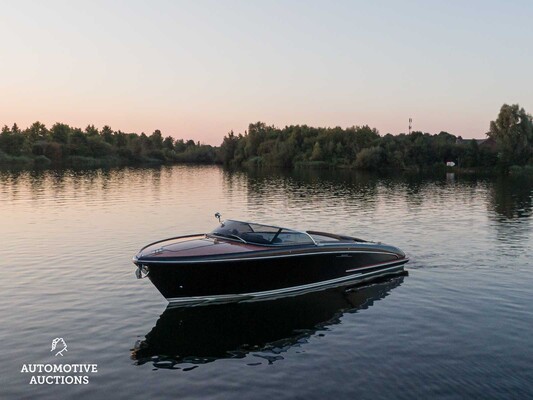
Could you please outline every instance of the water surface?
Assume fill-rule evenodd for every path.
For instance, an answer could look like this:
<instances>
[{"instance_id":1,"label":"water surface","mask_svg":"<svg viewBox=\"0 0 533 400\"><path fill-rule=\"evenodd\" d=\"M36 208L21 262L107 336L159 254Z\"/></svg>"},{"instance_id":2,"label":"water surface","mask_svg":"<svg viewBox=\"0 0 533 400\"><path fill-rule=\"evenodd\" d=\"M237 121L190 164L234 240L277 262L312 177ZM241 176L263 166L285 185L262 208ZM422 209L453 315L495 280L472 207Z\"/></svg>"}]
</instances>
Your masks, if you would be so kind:
<instances>
[{"instance_id":1,"label":"water surface","mask_svg":"<svg viewBox=\"0 0 533 400\"><path fill-rule=\"evenodd\" d=\"M378 177L344 171L295 171L229 172L217 167L171 167L123 170L0 172L0 265L2 269L0 315L1 377L0 398L81 398L108 397L112 394L119 398L234 398L337 398L524 398L533 396L533 342L530 332L533 325L532 230L533 181L525 179L453 177ZM136 280L131 258L145 243L170 236L209 231L216 225L215 210L227 218L250 220L303 229L313 229L341 233L397 245L410 255L409 276L386 280L347 292L331 291L279 301L186 309L166 309L166 302L148 280ZM63 336L69 347L60 363L97 363L99 372L85 385L28 385L29 375L20 373L22 363L58 363L50 351L51 340Z\"/></svg>"}]
</instances>

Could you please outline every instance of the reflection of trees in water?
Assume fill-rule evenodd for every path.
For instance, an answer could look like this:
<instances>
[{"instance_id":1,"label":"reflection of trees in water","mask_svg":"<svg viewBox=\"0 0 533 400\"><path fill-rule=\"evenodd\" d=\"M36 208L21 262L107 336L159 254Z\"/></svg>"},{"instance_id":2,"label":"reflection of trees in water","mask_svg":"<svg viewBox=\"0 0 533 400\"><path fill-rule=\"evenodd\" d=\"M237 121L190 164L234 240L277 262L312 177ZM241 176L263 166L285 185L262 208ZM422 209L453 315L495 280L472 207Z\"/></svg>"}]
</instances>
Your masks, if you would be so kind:
<instances>
[{"instance_id":1,"label":"reflection of trees in water","mask_svg":"<svg viewBox=\"0 0 533 400\"><path fill-rule=\"evenodd\" d=\"M313 217L308 217L308 212L319 211L321 216L356 215L361 216L366 215L369 224L371 215L381 206L401 215L407 209L408 213L416 213L426 207L439 209L449 208L451 204L458 201L462 204L472 204L479 200L479 188L485 189L487 180L468 176L460 176L451 184L445 175L397 174L380 175L351 170L329 170L309 169L293 170L263 169L236 172L224 171L225 185L241 191L246 190L247 196L246 201L250 213L261 218L279 214L283 210L302 210L301 217L298 222L312 223Z\"/></svg>"},{"instance_id":2,"label":"reflection of trees in water","mask_svg":"<svg viewBox=\"0 0 533 400\"><path fill-rule=\"evenodd\" d=\"M17 170L0 170L0 183L11 190L12 201L16 199L18 191L21 187L29 188L33 200L38 200L47 192L51 198L73 197L86 197L79 194L93 194L99 193L104 196L113 189L133 187L138 184L149 182L152 191L158 191L161 185L162 167L140 168L127 167L125 168L99 169L85 170L63 169L31 170L27 171ZM173 173L171 168L169 174Z\"/></svg>"},{"instance_id":3,"label":"reflection of trees in water","mask_svg":"<svg viewBox=\"0 0 533 400\"><path fill-rule=\"evenodd\" d=\"M533 196L533 180L525 178L500 177L492 183L488 202L489 216L493 223L499 243L504 245L503 250L507 254L511 254L518 257L522 256L525 260L515 259L517 263L527 262L526 257L529 257L525 250L529 247L523 245L530 240L531 234L531 223ZM518 244L518 246L510 246L510 244Z\"/></svg>"},{"instance_id":4,"label":"reflection of trees in water","mask_svg":"<svg viewBox=\"0 0 533 400\"><path fill-rule=\"evenodd\" d=\"M3 199L15 200L18 196L18 180L19 182L21 171L6 171L0 170L0 198Z\"/></svg>"},{"instance_id":5,"label":"reflection of trees in water","mask_svg":"<svg viewBox=\"0 0 533 400\"><path fill-rule=\"evenodd\" d=\"M530 217L532 214L533 190L533 180L525 178L499 177L493 181L490 192L489 209L495 212L499 220L508 219L517 219Z\"/></svg>"},{"instance_id":6,"label":"reflection of trees in water","mask_svg":"<svg viewBox=\"0 0 533 400\"><path fill-rule=\"evenodd\" d=\"M421 210L425 207L449 208L450 204L460 198L462 203L467 202L474 202L477 196L476 190L485 185L485 180L470 176L465 176L455 177L452 183L445 174L434 175L412 174L403 174L388 177L384 180L385 196L390 198L399 196L403 198L409 211L416 212Z\"/></svg>"},{"instance_id":7,"label":"reflection of trees in water","mask_svg":"<svg viewBox=\"0 0 533 400\"><path fill-rule=\"evenodd\" d=\"M318 332L327 336L328 327L339 323L343 314L353 312L370 307L376 301L388 296L391 290L403 282L404 276L382 280L373 284L356 287L347 291L339 288L290 298L259 302L177 308L167 308L144 340L137 342L132 350L132 358L139 365L151 362L157 368L179 368L176 364L187 363L200 364L224 358L243 358L250 354L270 362L284 358L280 355L295 346L304 345L310 337Z\"/></svg>"},{"instance_id":8,"label":"reflection of trees in water","mask_svg":"<svg viewBox=\"0 0 533 400\"><path fill-rule=\"evenodd\" d=\"M266 169L257 169L246 171L224 171L225 185L225 190L229 192L235 190L247 192L246 200L249 210L260 218L281 213L288 209L302 209L302 220L314 218L308 212L319 210L323 213L334 213L342 208L362 208L370 210L375 207L377 196L377 187L379 179L372 175L353 171L337 170L333 171L312 169L298 170Z\"/></svg>"}]
</instances>

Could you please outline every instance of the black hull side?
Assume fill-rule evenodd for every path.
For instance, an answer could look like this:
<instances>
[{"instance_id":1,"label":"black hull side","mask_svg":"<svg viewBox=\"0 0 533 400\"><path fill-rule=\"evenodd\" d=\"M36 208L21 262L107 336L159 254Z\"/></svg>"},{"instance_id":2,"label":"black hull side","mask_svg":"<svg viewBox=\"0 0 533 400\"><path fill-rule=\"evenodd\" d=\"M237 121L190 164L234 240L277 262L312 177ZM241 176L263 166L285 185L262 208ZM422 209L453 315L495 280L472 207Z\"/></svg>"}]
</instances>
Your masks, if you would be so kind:
<instances>
[{"instance_id":1,"label":"black hull side","mask_svg":"<svg viewBox=\"0 0 533 400\"><path fill-rule=\"evenodd\" d=\"M158 263L142 262L148 269L148 277L166 299L173 303L189 304L207 302L245 300L249 298L270 298L295 293L312 291L326 287L338 286L383 275L400 271L408 260L391 253L344 253L301 255L290 257L221 261L213 261L192 263Z\"/></svg>"}]
</instances>

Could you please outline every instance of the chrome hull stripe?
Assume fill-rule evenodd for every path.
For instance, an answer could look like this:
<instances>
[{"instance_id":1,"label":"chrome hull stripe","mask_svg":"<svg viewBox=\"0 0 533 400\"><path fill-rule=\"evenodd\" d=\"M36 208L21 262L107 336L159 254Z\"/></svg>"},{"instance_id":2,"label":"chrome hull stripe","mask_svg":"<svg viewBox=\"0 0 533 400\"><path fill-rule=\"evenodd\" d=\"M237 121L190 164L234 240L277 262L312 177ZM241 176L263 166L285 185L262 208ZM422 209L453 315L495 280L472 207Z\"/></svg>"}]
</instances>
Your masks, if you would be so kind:
<instances>
[{"instance_id":1,"label":"chrome hull stripe","mask_svg":"<svg viewBox=\"0 0 533 400\"><path fill-rule=\"evenodd\" d=\"M247 301L276 298L277 296L298 295L320 289L337 286L355 281L364 280L364 278L369 278L388 274L396 270L403 269L403 265L409 260L407 259L392 263L396 265L383 269L366 273L360 273L310 284L268 291L239 294L220 295L208 296L198 296L178 298L166 298L170 303L176 305L198 304L205 303L241 301Z\"/></svg>"},{"instance_id":2,"label":"chrome hull stripe","mask_svg":"<svg viewBox=\"0 0 533 400\"><path fill-rule=\"evenodd\" d=\"M260 260L292 257L317 255L328 254L339 254L339 255L351 253L378 254L393 255L398 257L398 254L384 251L347 250L345 251L330 251L307 253L289 254L273 256L263 256L242 258L220 259L196 260L147 260L138 259L137 257L133 257L134 263L148 264L181 264L200 263L223 262L248 261L255 260Z\"/></svg>"},{"instance_id":3,"label":"chrome hull stripe","mask_svg":"<svg viewBox=\"0 0 533 400\"><path fill-rule=\"evenodd\" d=\"M404 264L408 262L410 260L407 258L402 258L404 259L399 259L388 262L372 264L364 267L360 267L349 269L344 272L348 273L353 272L370 269L379 267L383 266L392 265L400 263Z\"/></svg>"}]
</instances>

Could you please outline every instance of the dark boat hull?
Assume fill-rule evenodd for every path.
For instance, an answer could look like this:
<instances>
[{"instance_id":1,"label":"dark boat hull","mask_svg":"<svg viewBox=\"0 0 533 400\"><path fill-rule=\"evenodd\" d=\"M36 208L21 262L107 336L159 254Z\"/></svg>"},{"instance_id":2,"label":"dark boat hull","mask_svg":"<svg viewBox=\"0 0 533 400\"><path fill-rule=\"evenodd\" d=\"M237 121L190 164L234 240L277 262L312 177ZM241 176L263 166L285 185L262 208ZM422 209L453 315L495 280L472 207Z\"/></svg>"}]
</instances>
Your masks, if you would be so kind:
<instances>
[{"instance_id":1,"label":"dark boat hull","mask_svg":"<svg viewBox=\"0 0 533 400\"><path fill-rule=\"evenodd\" d=\"M170 260L154 262L146 261L140 262L148 277L161 293L173 305L184 305L205 303L262 300L306 293L331 287L346 286L402 271L403 265L409 260L404 256L387 252L365 252L360 251L335 251L310 254L289 254L278 257L260 257L244 259L228 259L174 262Z\"/></svg>"}]
</instances>

